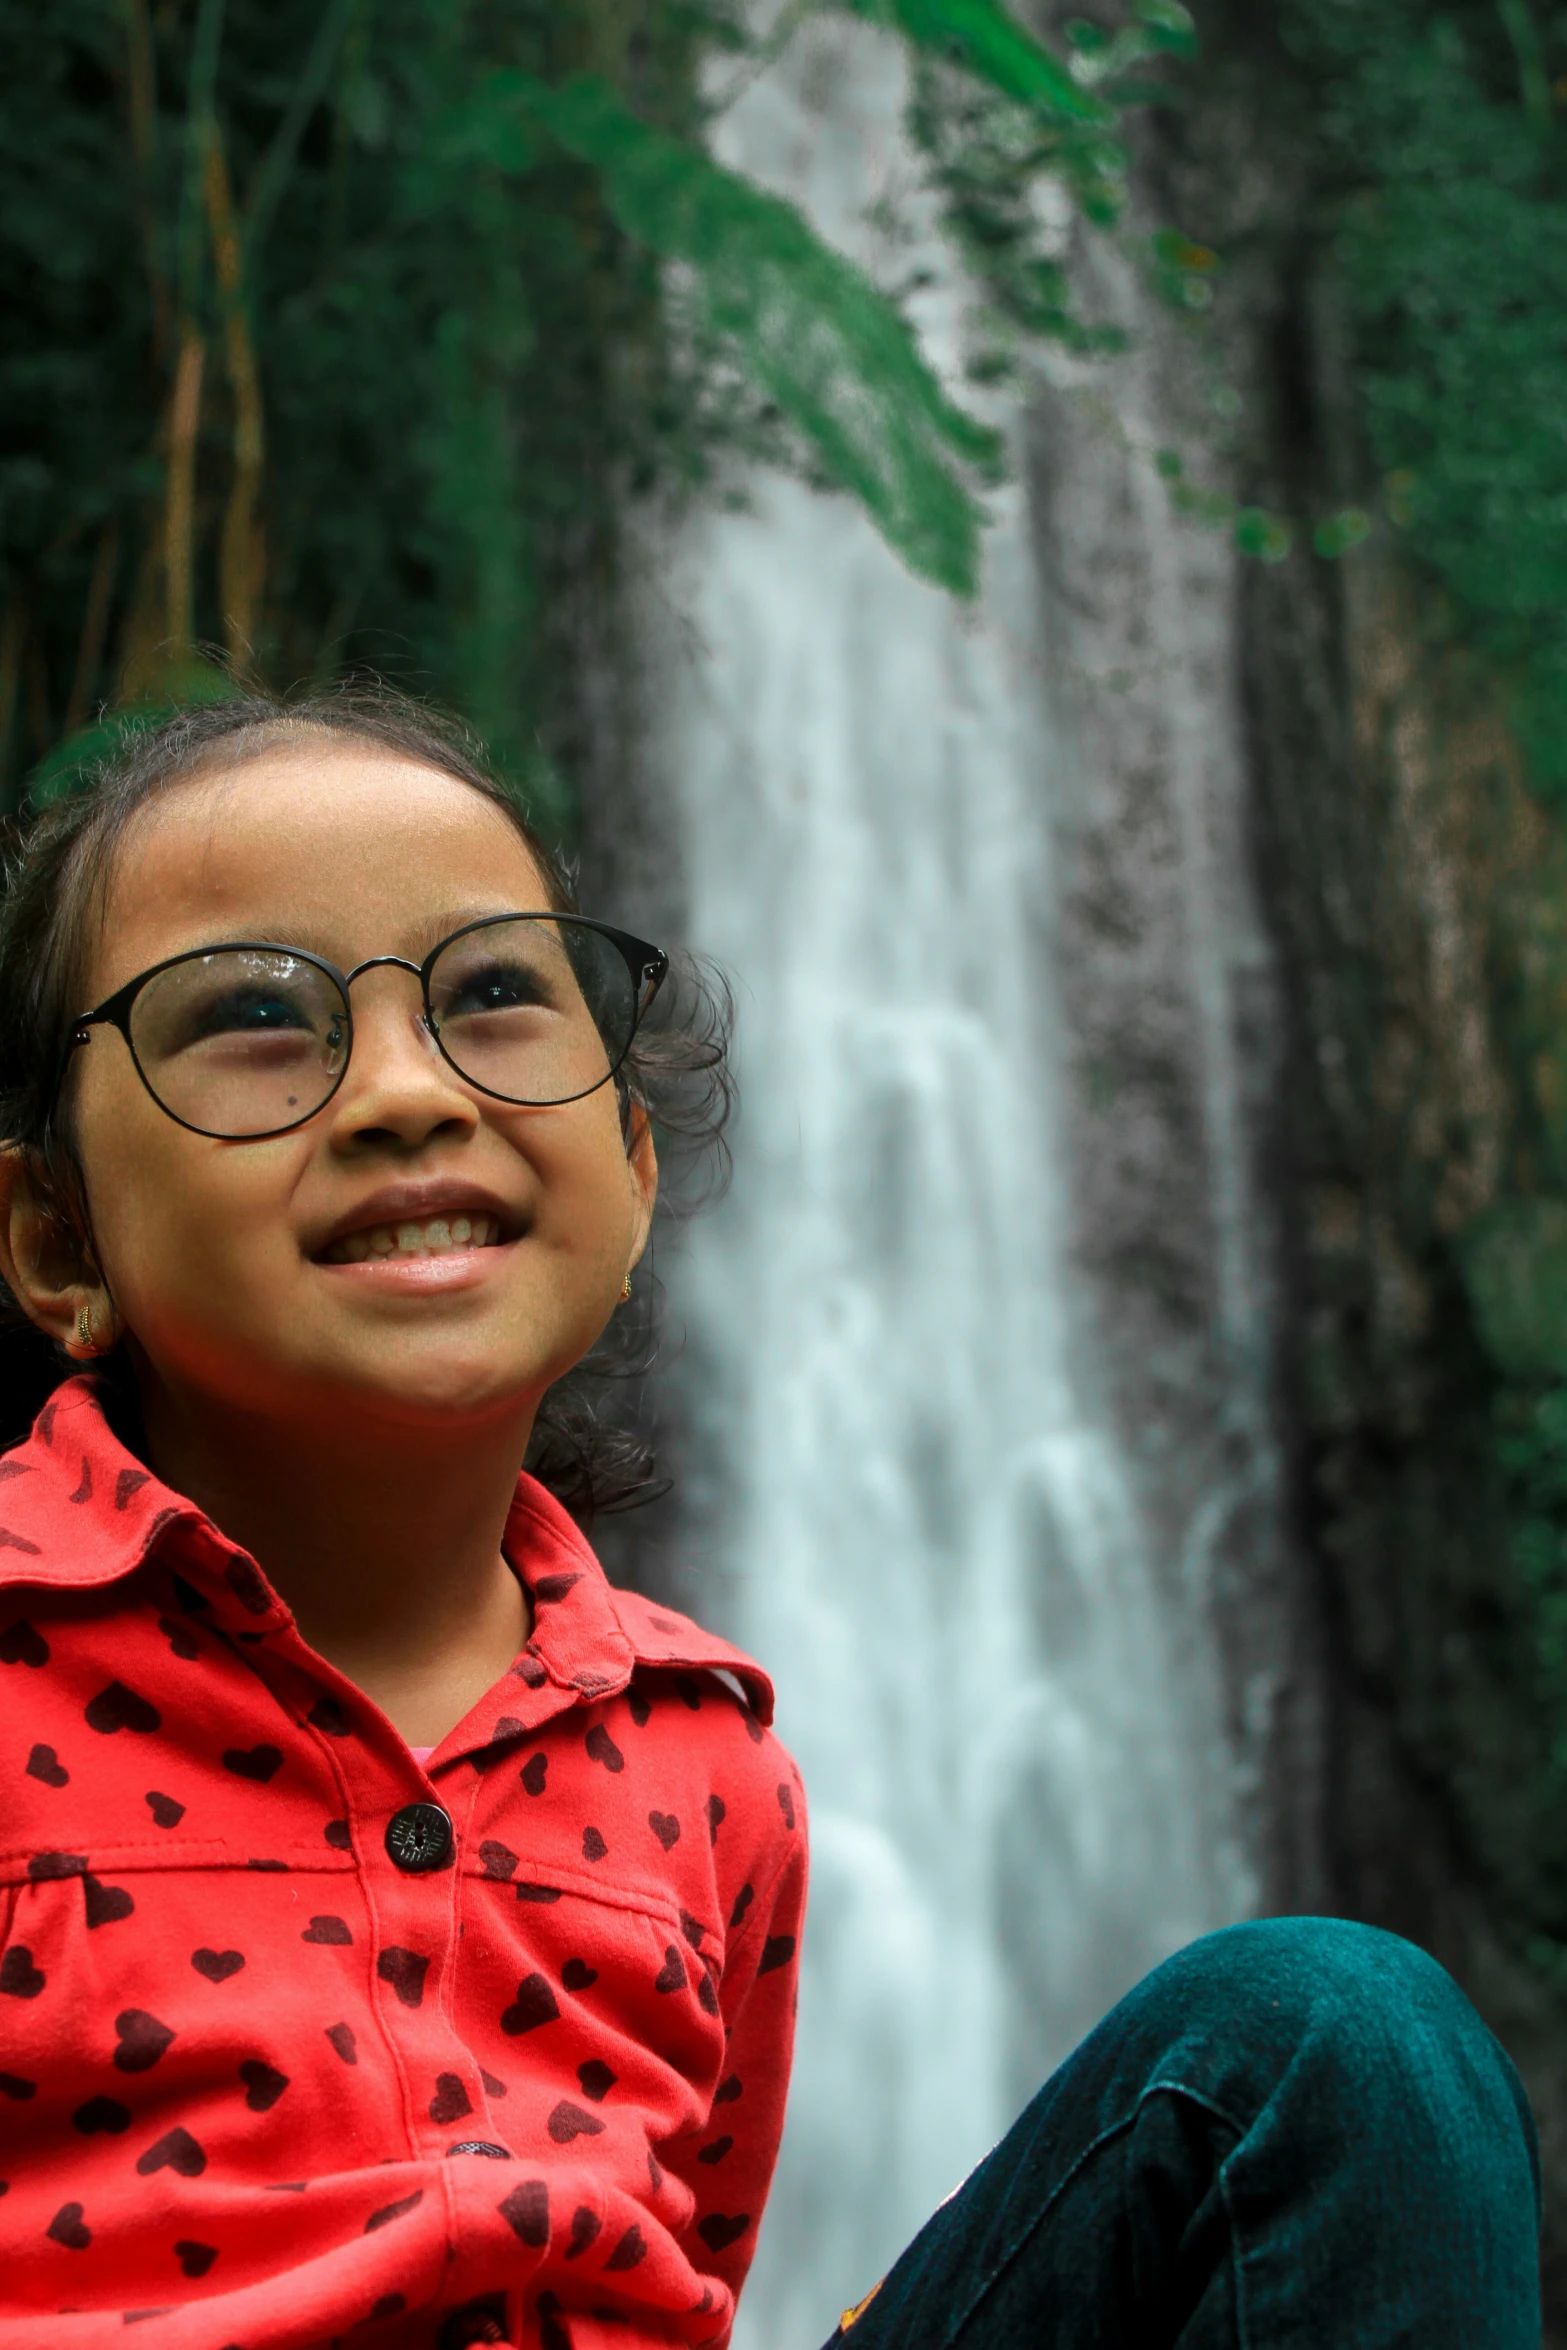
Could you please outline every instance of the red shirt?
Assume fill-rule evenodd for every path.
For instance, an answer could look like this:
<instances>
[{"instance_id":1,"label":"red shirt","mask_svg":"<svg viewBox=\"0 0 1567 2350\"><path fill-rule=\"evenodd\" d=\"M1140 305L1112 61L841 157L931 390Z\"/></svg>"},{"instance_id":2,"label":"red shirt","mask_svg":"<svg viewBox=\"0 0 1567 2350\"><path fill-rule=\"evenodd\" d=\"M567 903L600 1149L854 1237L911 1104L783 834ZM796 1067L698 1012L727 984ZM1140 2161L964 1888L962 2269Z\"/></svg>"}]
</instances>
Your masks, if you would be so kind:
<instances>
[{"instance_id":1,"label":"red shirt","mask_svg":"<svg viewBox=\"0 0 1567 2350\"><path fill-rule=\"evenodd\" d=\"M772 1690L754 1664L686 1619L609 1585L581 1533L534 1480L520 1478L505 1549L531 1593L536 1629L516 1664L420 1766L380 1710L306 1644L254 1562L119 1444L87 1379L71 1380L0 1469L0 2340L7 2350L100 2350L136 2322L147 2350L455 2350L476 2340L570 2350L724 2342L774 2165L789 2065L805 1872L804 1806L794 1764L767 1731Z\"/></svg>"}]
</instances>

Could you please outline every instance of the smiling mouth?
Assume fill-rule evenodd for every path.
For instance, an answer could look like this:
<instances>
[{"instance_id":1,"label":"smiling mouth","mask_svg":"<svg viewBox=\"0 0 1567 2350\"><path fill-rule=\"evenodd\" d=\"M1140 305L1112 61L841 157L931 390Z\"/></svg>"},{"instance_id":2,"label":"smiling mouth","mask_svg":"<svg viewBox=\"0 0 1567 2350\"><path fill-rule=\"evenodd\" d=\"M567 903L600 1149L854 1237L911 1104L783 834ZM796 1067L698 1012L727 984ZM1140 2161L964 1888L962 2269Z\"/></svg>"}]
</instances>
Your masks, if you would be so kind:
<instances>
[{"instance_id":1,"label":"smiling mouth","mask_svg":"<svg viewBox=\"0 0 1567 2350\"><path fill-rule=\"evenodd\" d=\"M376 1225L347 1235L331 1244L323 1253L322 1261L328 1263L358 1263L439 1256L455 1251L500 1246L503 1236L499 1219L485 1213L458 1213L433 1216L422 1220L402 1220Z\"/></svg>"}]
</instances>

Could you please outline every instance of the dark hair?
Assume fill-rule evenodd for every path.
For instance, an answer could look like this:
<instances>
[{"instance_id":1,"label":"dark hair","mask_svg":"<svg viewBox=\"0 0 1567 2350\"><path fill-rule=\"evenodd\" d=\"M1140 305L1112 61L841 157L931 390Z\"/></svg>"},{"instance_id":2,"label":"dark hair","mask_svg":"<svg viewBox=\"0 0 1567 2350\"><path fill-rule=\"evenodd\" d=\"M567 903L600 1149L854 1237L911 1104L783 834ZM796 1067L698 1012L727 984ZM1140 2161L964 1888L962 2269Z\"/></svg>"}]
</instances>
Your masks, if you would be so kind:
<instances>
[{"instance_id":1,"label":"dark hair","mask_svg":"<svg viewBox=\"0 0 1567 2350\"><path fill-rule=\"evenodd\" d=\"M29 1154L56 1216L84 1244L89 1239L86 1201L69 1126L58 1109L59 1077L85 981L91 918L104 905L121 842L134 815L170 787L199 773L228 771L293 739L324 735L383 748L459 779L502 811L538 865L553 909L576 912L574 878L541 837L468 728L376 682L288 699L253 693L147 720L127 719L117 749L78 776L78 788L12 825L0 902L0 1136ZM644 1108L676 1180L663 1206L697 1204L725 1182L728 1168L724 1131L734 1096L728 1060L733 1001L720 973L694 958L679 955L616 1080L623 1106ZM622 1410L605 1406L603 1384L616 1381L621 1397L652 1358L657 1284L647 1275L640 1326L622 1313L588 1360L550 1389L538 1416L526 1464L581 1522L661 1493L650 1449ZM0 1443L15 1442L71 1365L10 1300L13 1312L0 1332ZM679 1183L694 1161L706 1169L706 1184Z\"/></svg>"}]
</instances>

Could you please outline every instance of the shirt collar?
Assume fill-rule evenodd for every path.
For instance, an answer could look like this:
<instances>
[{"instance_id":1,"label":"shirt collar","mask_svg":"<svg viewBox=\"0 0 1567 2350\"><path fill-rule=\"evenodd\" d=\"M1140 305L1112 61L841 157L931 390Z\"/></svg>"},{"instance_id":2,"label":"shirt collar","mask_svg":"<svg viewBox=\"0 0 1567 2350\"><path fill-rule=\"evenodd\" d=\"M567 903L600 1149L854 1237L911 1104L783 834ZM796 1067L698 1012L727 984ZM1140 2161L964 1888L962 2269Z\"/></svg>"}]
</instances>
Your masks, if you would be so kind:
<instances>
[{"instance_id":1,"label":"shirt collar","mask_svg":"<svg viewBox=\"0 0 1567 2350\"><path fill-rule=\"evenodd\" d=\"M46 1402L26 1440L0 1458L0 1589L14 1585L78 1591L105 1587L134 1572L155 1552L166 1552L178 1571L199 1578L217 1615L236 1630L265 1632L292 1619L249 1555L223 1535L194 1503L166 1486L125 1447L104 1416L97 1382L90 1374L69 1378Z\"/></svg>"},{"instance_id":2,"label":"shirt collar","mask_svg":"<svg viewBox=\"0 0 1567 2350\"><path fill-rule=\"evenodd\" d=\"M154 1556L193 1583L225 1629L253 1636L292 1629L292 1615L250 1555L224 1535L193 1502L165 1485L124 1446L105 1417L96 1381L88 1374L70 1378L49 1398L25 1441L0 1458L0 1592L19 1586L60 1590L100 1589L130 1575ZM508 1519L504 1548L533 1601L534 1633L513 1666L439 1751L444 1757L529 1728L571 1703L593 1702L625 1688L637 1666L725 1672L739 1684L750 1714L765 1725L773 1716L773 1690L767 1676L744 1654L671 1609L610 1586L588 1541L565 1510L532 1476L522 1473Z\"/></svg>"}]
</instances>

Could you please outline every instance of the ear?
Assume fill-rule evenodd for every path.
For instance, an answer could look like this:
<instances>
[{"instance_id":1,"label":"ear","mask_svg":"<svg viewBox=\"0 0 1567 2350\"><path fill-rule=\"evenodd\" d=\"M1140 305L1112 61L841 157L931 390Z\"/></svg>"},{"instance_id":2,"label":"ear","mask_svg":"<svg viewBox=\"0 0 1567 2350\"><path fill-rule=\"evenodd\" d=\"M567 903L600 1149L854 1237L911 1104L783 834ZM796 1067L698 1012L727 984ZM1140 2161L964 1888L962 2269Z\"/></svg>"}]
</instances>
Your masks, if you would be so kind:
<instances>
[{"instance_id":1,"label":"ear","mask_svg":"<svg viewBox=\"0 0 1567 2350\"><path fill-rule=\"evenodd\" d=\"M658 1170L650 1120L646 1108L632 1101L627 1109L625 1143L628 1175L633 1195L634 1243L628 1270L640 1260L646 1246L658 1192Z\"/></svg>"},{"instance_id":2,"label":"ear","mask_svg":"<svg viewBox=\"0 0 1567 2350\"><path fill-rule=\"evenodd\" d=\"M12 1146L0 1152L0 1275L29 1319L79 1360L103 1351L118 1330L116 1312L86 1241L34 1152Z\"/></svg>"}]
</instances>

